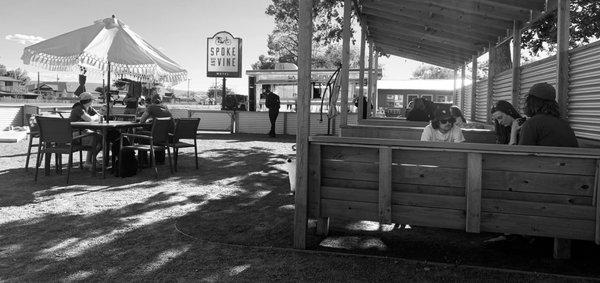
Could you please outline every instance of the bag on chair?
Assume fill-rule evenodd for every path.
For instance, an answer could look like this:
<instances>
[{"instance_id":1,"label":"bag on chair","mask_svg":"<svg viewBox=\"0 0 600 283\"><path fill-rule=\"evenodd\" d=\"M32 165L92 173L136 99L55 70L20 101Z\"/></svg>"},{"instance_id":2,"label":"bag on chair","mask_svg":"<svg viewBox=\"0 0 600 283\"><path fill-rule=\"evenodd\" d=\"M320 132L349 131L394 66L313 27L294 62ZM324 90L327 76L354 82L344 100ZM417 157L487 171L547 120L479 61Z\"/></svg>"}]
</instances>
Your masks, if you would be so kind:
<instances>
[{"instance_id":1,"label":"bag on chair","mask_svg":"<svg viewBox=\"0 0 600 283\"><path fill-rule=\"evenodd\" d=\"M118 173L121 178L133 176L137 174L138 166L137 158L136 157L135 152L133 149L129 149L125 148L126 149L120 149L122 150L121 155L122 160L120 161L122 166L118 168ZM117 162L117 168L118 166L119 162L118 164Z\"/></svg>"}]
</instances>

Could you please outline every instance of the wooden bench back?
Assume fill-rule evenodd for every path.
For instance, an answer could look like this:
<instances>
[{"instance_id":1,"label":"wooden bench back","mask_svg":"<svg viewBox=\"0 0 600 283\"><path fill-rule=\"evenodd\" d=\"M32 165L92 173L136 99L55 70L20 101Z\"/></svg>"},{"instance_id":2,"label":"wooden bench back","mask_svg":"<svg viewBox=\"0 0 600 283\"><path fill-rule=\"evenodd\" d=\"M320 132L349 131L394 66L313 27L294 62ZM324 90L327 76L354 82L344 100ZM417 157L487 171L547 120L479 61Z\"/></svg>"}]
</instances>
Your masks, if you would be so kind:
<instances>
[{"instance_id":1,"label":"wooden bench back","mask_svg":"<svg viewBox=\"0 0 600 283\"><path fill-rule=\"evenodd\" d=\"M369 138L390 139L413 140L420 140L424 127L400 126L381 126L359 125L348 125L346 126L341 126L341 133L342 137L358 137ZM494 131L486 129L462 129L466 141L472 143L496 143L496 137Z\"/></svg>"},{"instance_id":2,"label":"wooden bench back","mask_svg":"<svg viewBox=\"0 0 600 283\"><path fill-rule=\"evenodd\" d=\"M459 229L474 232L482 231L573 239L594 240L600 244L600 212L598 208L598 169L600 157L600 149L494 145L488 144L458 144L355 138L323 137L311 137L309 152L309 172L308 215L315 218L328 217L378 221L385 223L406 223L414 225Z\"/></svg>"}]
</instances>

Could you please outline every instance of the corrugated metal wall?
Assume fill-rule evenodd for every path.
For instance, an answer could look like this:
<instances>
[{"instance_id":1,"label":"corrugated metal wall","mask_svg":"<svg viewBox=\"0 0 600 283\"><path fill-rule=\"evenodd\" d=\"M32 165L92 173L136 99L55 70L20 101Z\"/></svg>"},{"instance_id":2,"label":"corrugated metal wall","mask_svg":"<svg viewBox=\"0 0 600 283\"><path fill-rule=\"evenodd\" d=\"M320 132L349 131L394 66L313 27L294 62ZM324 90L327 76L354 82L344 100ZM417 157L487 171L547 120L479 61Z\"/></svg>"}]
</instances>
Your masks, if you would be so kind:
<instances>
[{"instance_id":1,"label":"corrugated metal wall","mask_svg":"<svg viewBox=\"0 0 600 283\"><path fill-rule=\"evenodd\" d=\"M463 114L466 118L466 119L470 120L471 118L472 109L471 104L471 96L472 88L470 84L469 85L465 85L464 90L464 96L463 100L464 100Z\"/></svg>"},{"instance_id":2,"label":"corrugated metal wall","mask_svg":"<svg viewBox=\"0 0 600 283\"><path fill-rule=\"evenodd\" d=\"M556 88L556 76L557 68L556 55L551 57L547 58L521 67L520 86L520 94L519 105L514 105L518 110L522 111L522 107L529 90L534 84L542 82L546 82L552 85Z\"/></svg>"},{"instance_id":3,"label":"corrugated metal wall","mask_svg":"<svg viewBox=\"0 0 600 283\"><path fill-rule=\"evenodd\" d=\"M511 102L512 98L512 68L499 74L494 77L493 86L493 99L494 105L498 100L503 100Z\"/></svg>"},{"instance_id":4,"label":"corrugated metal wall","mask_svg":"<svg viewBox=\"0 0 600 283\"><path fill-rule=\"evenodd\" d=\"M568 119L577 136L595 140L600 140L600 41L584 47L572 50L570 53L570 64L569 79Z\"/></svg>"},{"instance_id":5,"label":"corrugated metal wall","mask_svg":"<svg viewBox=\"0 0 600 283\"><path fill-rule=\"evenodd\" d=\"M10 126L20 126L22 123L22 106L0 106L0 131L2 131L6 128Z\"/></svg>"},{"instance_id":6,"label":"corrugated metal wall","mask_svg":"<svg viewBox=\"0 0 600 283\"><path fill-rule=\"evenodd\" d=\"M476 82L476 92L477 90L476 96L475 117L475 121L480 122L487 122L487 110L488 84L488 80L486 79Z\"/></svg>"}]
</instances>

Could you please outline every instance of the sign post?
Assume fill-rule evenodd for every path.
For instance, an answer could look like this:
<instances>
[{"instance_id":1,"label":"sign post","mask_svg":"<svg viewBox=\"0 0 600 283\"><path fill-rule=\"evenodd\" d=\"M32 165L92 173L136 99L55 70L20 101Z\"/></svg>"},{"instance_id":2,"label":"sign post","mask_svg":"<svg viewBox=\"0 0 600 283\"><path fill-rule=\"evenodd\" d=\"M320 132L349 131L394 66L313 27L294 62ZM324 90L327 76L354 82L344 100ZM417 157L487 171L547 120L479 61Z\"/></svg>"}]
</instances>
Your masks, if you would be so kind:
<instances>
[{"instance_id":1,"label":"sign post","mask_svg":"<svg viewBox=\"0 0 600 283\"><path fill-rule=\"evenodd\" d=\"M220 31L211 37L207 38L207 77L223 77L222 94L222 106L225 99L226 89L226 77L241 78L242 48L242 39L233 37L233 35L226 31Z\"/></svg>"}]
</instances>

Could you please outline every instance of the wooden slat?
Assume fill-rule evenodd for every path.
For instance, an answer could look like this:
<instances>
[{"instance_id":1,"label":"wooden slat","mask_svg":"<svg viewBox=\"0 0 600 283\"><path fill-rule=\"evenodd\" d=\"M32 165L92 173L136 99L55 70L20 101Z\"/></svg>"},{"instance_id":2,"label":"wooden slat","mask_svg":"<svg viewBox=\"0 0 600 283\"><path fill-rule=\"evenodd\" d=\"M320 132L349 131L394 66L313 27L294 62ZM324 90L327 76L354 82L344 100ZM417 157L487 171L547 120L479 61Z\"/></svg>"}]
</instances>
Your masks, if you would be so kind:
<instances>
[{"instance_id":1,"label":"wooden slat","mask_svg":"<svg viewBox=\"0 0 600 283\"><path fill-rule=\"evenodd\" d=\"M326 178L322 177L321 186L336 187L352 188L359 189L364 189L376 191L378 190L378 180L370 181L353 180L343 179Z\"/></svg>"},{"instance_id":2,"label":"wooden slat","mask_svg":"<svg viewBox=\"0 0 600 283\"><path fill-rule=\"evenodd\" d=\"M399 150L394 151L392 162L395 164L414 164L434 166L438 166L446 168L466 168L466 157L464 153L454 152L435 152L421 151Z\"/></svg>"},{"instance_id":3,"label":"wooden slat","mask_svg":"<svg viewBox=\"0 0 600 283\"><path fill-rule=\"evenodd\" d=\"M458 196L465 197L465 191L464 187L456 187L436 186L413 184L392 183L392 188L393 192L399 192L420 194L441 195L445 195Z\"/></svg>"},{"instance_id":4,"label":"wooden slat","mask_svg":"<svg viewBox=\"0 0 600 283\"><path fill-rule=\"evenodd\" d=\"M391 203L393 205L398 205L435 208L441 208L459 210L464 210L466 204L466 200L464 196L443 195L426 194L408 193L392 192ZM379 203L378 194L376 191L366 190L331 187L322 187L322 197L326 199L358 202Z\"/></svg>"},{"instance_id":5,"label":"wooden slat","mask_svg":"<svg viewBox=\"0 0 600 283\"><path fill-rule=\"evenodd\" d=\"M495 199L484 199L482 201L481 209L485 212L526 215L541 216L572 219L591 220L595 220L595 210L593 206L575 205L569 205L539 202L511 200Z\"/></svg>"},{"instance_id":6,"label":"wooden slat","mask_svg":"<svg viewBox=\"0 0 600 283\"><path fill-rule=\"evenodd\" d=\"M577 195L586 196L593 196L593 190L594 176L565 175L527 172L512 172L492 170L483 170L483 188L494 190L503 190L525 192L533 192L555 194Z\"/></svg>"},{"instance_id":7,"label":"wooden slat","mask_svg":"<svg viewBox=\"0 0 600 283\"><path fill-rule=\"evenodd\" d=\"M561 204L570 205L580 205L589 206L593 205L592 197L586 196L561 195L555 194L547 194L543 192L539 193L516 192L514 191L484 190L482 192L482 198L513 200L536 202L545 203Z\"/></svg>"},{"instance_id":8,"label":"wooden slat","mask_svg":"<svg viewBox=\"0 0 600 283\"><path fill-rule=\"evenodd\" d=\"M527 235L535 236L554 237L584 240L594 240L594 222L587 220L579 220L534 216L530 216L511 214L504 214L483 212L481 218L481 231Z\"/></svg>"},{"instance_id":9,"label":"wooden slat","mask_svg":"<svg viewBox=\"0 0 600 283\"><path fill-rule=\"evenodd\" d=\"M363 103L364 95L364 85L365 59L366 37L367 32L365 23L361 23L361 38L360 42L359 65L359 85L358 98L359 100L357 113L359 113L357 117L357 123L361 124L360 123L363 119L363 114L366 109L363 109L364 105Z\"/></svg>"},{"instance_id":10,"label":"wooden slat","mask_svg":"<svg viewBox=\"0 0 600 283\"><path fill-rule=\"evenodd\" d=\"M569 82L569 48L570 36L569 32L570 24L570 20L569 16L570 10L569 0L554 0L558 2L557 25L557 71L556 75L557 83L556 88L557 100L559 107L561 117L568 117L568 111L567 106L568 102Z\"/></svg>"},{"instance_id":11,"label":"wooden slat","mask_svg":"<svg viewBox=\"0 0 600 283\"><path fill-rule=\"evenodd\" d=\"M478 153L469 153L467 156L466 197L467 201L466 206L466 232L479 233L480 229L481 201L482 170L482 155Z\"/></svg>"},{"instance_id":12,"label":"wooden slat","mask_svg":"<svg viewBox=\"0 0 600 283\"><path fill-rule=\"evenodd\" d=\"M320 217L320 209L321 187L321 146L314 144L310 144L309 147L308 181L309 191L307 198L309 203L309 216L316 218Z\"/></svg>"},{"instance_id":13,"label":"wooden slat","mask_svg":"<svg viewBox=\"0 0 600 283\"><path fill-rule=\"evenodd\" d=\"M343 126L347 125L348 117L348 102L349 76L350 54L349 56L350 48L350 34L351 26L350 28L351 18L351 0L344 0L344 10L342 24L342 61L341 70L339 74L340 78L340 84L341 88L340 93L340 125Z\"/></svg>"},{"instance_id":14,"label":"wooden slat","mask_svg":"<svg viewBox=\"0 0 600 283\"><path fill-rule=\"evenodd\" d=\"M375 164L362 163L350 162L336 161L326 160L322 160L322 173L323 177L329 178L346 179L352 180L373 181L378 181L378 166Z\"/></svg>"},{"instance_id":15,"label":"wooden slat","mask_svg":"<svg viewBox=\"0 0 600 283\"><path fill-rule=\"evenodd\" d=\"M511 102L513 106L517 109L521 109L520 102L520 76L521 70L520 66L521 48L521 40L522 36L521 29L522 24L521 21L513 21L513 42L512 55L513 53L512 62L513 62L512 69L512 91Z\"/></svg>"},{"instance_id":16,"label":"wooden slat","mask_svg":"<svg viewBox=\"0 0 600 283\"><path fill-rule=\"evenodd\" d=\"M477 75L477 62L478 56L476 55L472 55L472 72L471 76L472 80L471 89L471 102L470 100L471 105L470 110L471 108L470 119L471 121L475 121L476 111L476 98L477 90L476 85L477 85L476 81Z\"/></svg>"},{"instance_id":17,"label":"wooden slat","mask_svg":"<svg viewBox=\"0 0 600 283\"><path fill-rule=\"evenodd\" d=\"M595 160L591 159L584 159L560 157L542 157L520 156L510 156L495 154L486 154L483 158L483 170L497 170L523 172L523 171L545 173L567 174L580 175L594 175L594 166Z\"/></svg>"},{"instance_id":18,"label":"wooden slat","mask_svg":"<svg viewBox=\"0 0 600 283\"><path fill-rule=\"evenodd\" d=\"M444 186L465 187L465 172L463 169L447 168L424 166L398 165L394 165L392 168L392 181L396 183L414 184L431 185Z\"/></svg>"},{"instance_id":19,"label":"wooden slat","mask_svg":"<svg viewBox=\"0 0 600 283\"><path fill-rule=\"evenodd\" d=\"M327 146L323 146L322 155L324 159L338 160L342 160L352 162L357 162L374 163L378 161L378 154L377 149L373 148L361 148L345 147Z\"/></svg>"},{"instance_id":20,"label":"wooden slat","mask_svg":"<svg viewBox=\"0 0 600 283\"><path fill-rule=\"evenodd\" d=\"M391 216L392 212L391 210L392 200L391 202L392 194L392 173L391 169L392 165L392 152L391 148L387 147L383 147L379 149L379 222L385 224L391 223Z\"/></svg>"},{"instance_id":21,"label":"wooden slat","mask_svg":"<svg viewBox=\"0 0 600 283\"><path fill-rule=\"evenodd\" d=\"M416 207L397 205L392 205L392 222L397 223L405 223L420 226L460 229L464 228L465 219L463 210L442 209L436 208ZM323 203L322 211L325 216L343 219L378 221L378 205L375 203L355 202L331 200L323 199Z\"/></svg>"}]
</instances>

